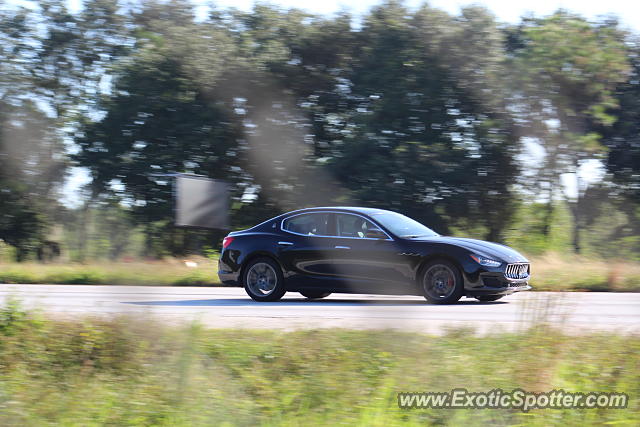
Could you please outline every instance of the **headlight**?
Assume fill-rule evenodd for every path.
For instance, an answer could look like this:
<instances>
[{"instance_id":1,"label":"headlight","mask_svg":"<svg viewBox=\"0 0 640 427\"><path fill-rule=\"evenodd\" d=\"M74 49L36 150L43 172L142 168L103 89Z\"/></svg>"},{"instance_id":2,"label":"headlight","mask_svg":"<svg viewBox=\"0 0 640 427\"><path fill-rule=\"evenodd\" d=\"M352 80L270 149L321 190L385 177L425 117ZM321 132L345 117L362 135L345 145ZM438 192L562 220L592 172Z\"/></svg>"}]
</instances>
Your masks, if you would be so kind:
<instances>
[{"instance_id":1,"label":"headlight","mask_svg":"<svg viewBox=\"0 0 640 427\"><path fill-rule=\"evenodd\" d=\"M479 264L483 266L494 267L499 267L502 263L498 261L491 259L478 255L470 255L471 258Z\"/></svg>"}]
</instances>

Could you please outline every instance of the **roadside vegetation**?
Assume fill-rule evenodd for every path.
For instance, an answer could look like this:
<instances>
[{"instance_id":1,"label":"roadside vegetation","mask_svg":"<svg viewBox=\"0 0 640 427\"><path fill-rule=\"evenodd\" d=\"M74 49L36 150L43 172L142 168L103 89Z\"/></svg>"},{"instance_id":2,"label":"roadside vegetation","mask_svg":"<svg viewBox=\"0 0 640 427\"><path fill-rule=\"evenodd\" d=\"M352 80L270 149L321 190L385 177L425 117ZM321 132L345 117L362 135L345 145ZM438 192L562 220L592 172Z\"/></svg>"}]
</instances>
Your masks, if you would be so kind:
<instances>
[{"instance_id":1,"label":"roadside vegetation","mask_svg":"<svg viewBox=\"0 0 640 427\"><path fill-rule=\"evenodd\" d=\"M598 334L569 337L541 327L524 332L478 337L467 330L452 331L441 337L383 331L318 330L290 332L203 329L196 325L166 327L150 318L76 319L72 321L45 319L36 313L24 311L16 301L9 301L0 310L0 425L8 425L308 425L504 425L636 425L640 419L638 396L640 392L640 337ZM461 386L473 391L521 388L528 391L616 391L631 395L628 409L570 410L533 410L527 413L510 410L398 410L397 393L403 391L447 391Z\"/></svg>"},{"instance_id":2,"label":"roadside vegetation","mask_svg":"<svg viewBox=\"0 0 640 427\"><path fill-rule=\"evenodd\" d=\"M224 232L177 226L172 176L181 172L225 180L229 186L229 219L232 230L251 226L280 213L303 207L349 205L385 208L403 212L442 234L466 236L507 243L530 255L558 251L640 261L640 101L640 34L609 16L591 20L563 8L547 16L526 16L514 23L498 22L490 9L470 5L453 14L428 6L410 7L401 0L384 1L361 14L320 15L261 3L250 10L195 5L190 1L84 0L81 9L56 0L40 0L29 7L0 6L0 240L13 248L7 256L19 261L90 261L103 259L183 257L219 248Z\"/></svg>"},{"instance_id":3,"label":"roadside vegetation","mask_svg":"<svg viewBox=\"0 0 640 427\"><path fill-rule=\"evenodd\" d=\"M171 258L162 260L143 262L104 262L52 264L30 263L0 263L0 283L41 284L133 285L178 286L222 286L217 277L217 262L215 258L198 257L184 260ZM620 260L606 260L593 257L579 256L554 252L532 257L532 284L535 290L544 291L591 291L640 292L640 263Z\"/></svg>"},{"instance_id":4,"label":"roadside vegetation","mask_svg":"<svg viewBox=\"0 0 640 427\"><path fill-rule=\"evenodd\" d=\"M98 285L145 285L168 286L213 286L220 285L217 274L217 261L199 257L194 260L165 259L161 260L126 262L103 262L51 264L45 264L32 262L24 263L0 263L0 283L43 284L75 284Z\"/></svg>"},{"instance_id":5,"label":"roadside vegetation","mask_svg":"<svg viewBox=\"0 0 640 427\"><path fill-rule=\"evenodd\" d=\"M623 292L640 292L640 263L614 259L610 260L596 258L576 256L572 254L549 253L544 255L532 257L532 285L536 290L553 291L600 291Z\"/></svg>"}]
</instances>

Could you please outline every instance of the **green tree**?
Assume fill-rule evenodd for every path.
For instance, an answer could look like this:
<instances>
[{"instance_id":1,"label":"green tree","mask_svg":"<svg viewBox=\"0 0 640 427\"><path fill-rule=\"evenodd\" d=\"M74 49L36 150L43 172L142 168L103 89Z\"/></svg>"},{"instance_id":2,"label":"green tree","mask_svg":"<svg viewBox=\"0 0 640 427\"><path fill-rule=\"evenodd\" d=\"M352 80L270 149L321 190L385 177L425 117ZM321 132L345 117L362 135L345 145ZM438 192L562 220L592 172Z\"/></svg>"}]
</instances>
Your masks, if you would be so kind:
<instances>
[{"instance_id":1,"label":"green tree","mask_svg":"<svg viewBox=\"0 0 640 427\"><path fill-rule=\"evenodd\" d=\"M547 18L526 20L519 36L520 42L515 44L516 68L522 101L516 104L515 109L527 111L529 127L528 134L538 139L545 150L545 159L536 178L541 188L546 194L550 219L553 203L561 186L560 178L563 173L571 173L575 176L577 196L564 195L571 208L573 219L573 245L575 252L581 252L580 233L584 225L584 219L581 215L586 187L577 172L582 164L589 159L601 159L604 152L601 136L597 131L598 126L609 126L615 122L615 117L608 112L618 104L613 94L617 84L625 80L628 70L625 47L621 42L619 31L615 26L591 24L578 16L560 10ZM548 233L548 223L544 233Z\"/></svg>"},{"instance_id":2,"label":"green tree","mask_svg":"<svg viewBox=\"0 0 640 427\"><path fill-rule=\"evenodd\" d=\"M76 138L80 151L74 158L82 166L90 169L96 194L104 192L115 192L127 203L131 205L137 222L147 225L149 251L155 236L166 235L172 236L177 232L172 225L173 215L171 173L190 173L233 180L241 173L236 165L242 153L238 143L240 123L233 117L231 105L212 92L217 79L228 64L220 53L225 52L224 37L209 33L187 18L190 6L173 4L172 22L155 20L166 15L168 5L151 5L137 17L137 22L146 25L137 29L137 51L114 72L113 96L104 98L98 105L103 114L97 121L85 120ZM204 59L218 55L217 61L209 62ZM174 255L181 249L173 248Z\"/></svg>"},{"instance_id":3,"label":"green tree","mask_svg":"<svg viewBox=\"0 0 640 427\"><path fill-rule=\"evenodd\" d=\"M601 127L603 145L608 149L605 165L615 185L611 192L611 199L619 212L623 212L628 220L624 223L619 225L615 231L613 237L629 241L637 254L640 250L640 194L640 38L636 35L630 35L625 39L628 50L628 57L631 64L631 72L627 80L618 85L614 94L619 107L611 113L618 118L611 127Z\"/></svg>"},{"instance_id":4,"label":"green tree","mask_svg":"<svg viewBox=\"0 0 640 427\"><path fill-rule=\"evenodd\" d=\"M16 247L18 260L22 260L36 250L45 235L46 219L41 213L48 200L50 183L60 179L60 162L48 159L48 147L52 142L51 127L48 119L28 97L33 88L29 83L29 68L26 60L32 51L32 34L28 29L33 20L28 9L18 9L12 10L1 8L0 13L0 239Z\"/></svg>"},{"instance_id":5,"label":"green tree","mask_svg":"<svg viewBox=\"0 0 640 427\"><path fill-rule=\"evenodd\" d=\"M124 51L124 28L117 3L104 0L86 1L84 11L77 15L70 14L62 2L40 1L33 8L0 8L0 154L2 165L0 185L7 202L0 208L6 221L3 221L4 235L23 236L11 239L21 248L20 257L26 256L25 251L36 249L36 240L45 238L47 233L45 225L59 207L57 203L58 192L68 166L67 152L70 132L77 122L77 114L90 114L91 95L97 91L107 64ZM26 214L28 227L20 226L21 210ZM22 230L14 232L10 227Z\"/></svg>"},{"instance_id":6,"label":"green tree","mask_svg":"<svg viewBox=\"0 0 640 427\"><path fill-rule=\"evenodd\" d=\"M398 2L389 2L372 10L355 38L351 69L336 86L340 109L328 113L321 122L326 130L319 134L331 136L326 153L328 166L359 203L400 210L445 233L456 223L482 229L483 236L493 240L501 240L503 230L510 220L514 199L510 187L517 170L513 157L517 140L513 136L513 124L503 104L486 93L504 94L500 80L504 72L501 36L492 17L483 9L467 8L459 19L440 11L423 6L414 16Z\"/></svg>"}]
</instances>

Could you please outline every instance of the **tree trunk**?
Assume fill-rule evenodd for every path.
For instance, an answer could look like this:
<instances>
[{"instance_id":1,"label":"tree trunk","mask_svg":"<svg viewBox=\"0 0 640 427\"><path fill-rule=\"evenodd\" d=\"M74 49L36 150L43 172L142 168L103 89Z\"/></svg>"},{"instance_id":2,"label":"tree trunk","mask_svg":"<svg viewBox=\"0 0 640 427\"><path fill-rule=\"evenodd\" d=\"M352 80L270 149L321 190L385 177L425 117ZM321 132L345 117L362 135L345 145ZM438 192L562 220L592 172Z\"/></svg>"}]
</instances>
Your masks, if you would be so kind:
<instances>
[{"instance_id":1,"label":"tree trunk","mask_svg":"<svg viewBox=\"0 0 640 427\"><path fill-rule=\"evenodd\" d=\"M581 228L577 215L574 215L573 235L572 242L574 250L574 253L579 254L581 253L580 234Z\"/></svg>"},{"instance_id":2,"label":"tree trunk","mask_svg":"<svg viewBox=\"0 0 640 427\"><path fill-rule=\"evenodd\" d=\"M145 237L144 258L148 258L152 257L153 246L153 242L152 227L150 224L147 224L145 228Z\"/></svg>"},{"instance_id":3,"label":"tree trunk","mask_svg":"<svg viewBox=\"0 0 640 427\"><path fill-rule=\"evenodd\" d=\"M581 253L581 244L580 240L581 224L581 220L580 209L582 198L580 186L581 186L581 182L577 167L576 167L575 177L576 175L576 199L575 203L571 207L571 211L573 218L573 223L572 242L574 250L574 253L579 254Z\"/></svg>"},{"instance_id":4,"label":"tree trunk","mask_svg":"<svg viewBox=\"0 0 640 427\"><path fill-rule=\"evenodd\" d=\"M501 229L497 224L491 223L490 222L488 231L485 235L485 240L491 242L500 242L501 240Z\"/></svg>"},{"instance_id":5,"label":"tree trunk","mask_svg":"<svg viewBox=\"0 0 640 427\"><path fill-rule=\"evenodd\" d=\"M79 231L78 248L78 260L83 263L86 259L86 253L88 249L88 231L90 219L91 200L86 200L82 208L81 215L81 222Z\"/></svg>"},{"instance_id":6,"label":"tree trunk","mask_svg":"<svg viewBox=\"0 0 640 427\"><path fill-rule=\"evenodd\" d=\"M548 243L550 233L551 223L553 219L554 210L553 199L554 188L552 183L550 181L549 183L548 200L545 209L543 220L542 233Z\"/></svg>"}]
</instances>

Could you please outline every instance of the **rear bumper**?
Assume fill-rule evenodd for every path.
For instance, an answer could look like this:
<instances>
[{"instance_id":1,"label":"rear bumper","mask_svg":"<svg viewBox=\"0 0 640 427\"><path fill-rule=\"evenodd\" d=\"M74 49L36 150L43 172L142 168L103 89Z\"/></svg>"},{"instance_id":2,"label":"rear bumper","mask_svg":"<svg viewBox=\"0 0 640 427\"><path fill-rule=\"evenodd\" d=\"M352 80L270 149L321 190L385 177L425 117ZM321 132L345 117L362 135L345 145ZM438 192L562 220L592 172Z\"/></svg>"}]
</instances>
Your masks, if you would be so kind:
<instances>
[{"instance_id":1,"label":"rear bumper","mask_svg":"<svg viewBox=\"0 0 640 427\"><path fill-rule=\"evenodd\" d=\"M237 272L227 271L223 270L219 270L218 272L218 276L221 282L226 285L234 286L238 286L240 285L239 280L239 273Z\"/></svg>"}]
</instances>

